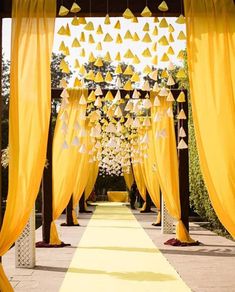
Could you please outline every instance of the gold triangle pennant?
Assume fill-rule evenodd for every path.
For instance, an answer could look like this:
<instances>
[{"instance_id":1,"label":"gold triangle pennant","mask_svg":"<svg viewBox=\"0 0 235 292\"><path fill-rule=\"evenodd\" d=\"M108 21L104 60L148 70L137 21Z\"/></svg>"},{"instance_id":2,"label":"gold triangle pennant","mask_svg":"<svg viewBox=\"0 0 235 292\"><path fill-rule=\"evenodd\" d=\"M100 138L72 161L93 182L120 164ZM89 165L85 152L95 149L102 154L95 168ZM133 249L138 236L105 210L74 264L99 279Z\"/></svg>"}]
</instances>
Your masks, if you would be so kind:
<instances>
[{"instance_id":1,"label":"gold triangle pennant","mask_svg":"<svg viewBox=\"0 0 235 292\"><path fill-rule=\"evenodd\" d=\"M143 58L144 57L148 57L147 58L152 56L150 51L149 48L146 48L142 53Z\"/></svg>"},{"instance_id":2,"label":"gold triangle pennant","mask_svg":"<svg viewBox=\"0 0 235 292\"><path fill-rule=\"evenodd\" d=\"M85 75L85 79L89 80L94 81L95 77L95 75L93 71L94 70L89 70L89 72Z\"/></svg>"},{"instance_id":3,"label":"gold triangle pennant","mask_svg":"<svg viewBox=\"0 0 235 292\"><path fill-rule=\"evenodd\" d=\"M152 13L148 7L146 6L142 12L141 11L141 16L144 17L151 17L152 15Z\"/></svg>"},{"instance_id":4,"label":"gold triangle pennant","mask_svg":"<svg viewBox=\"0 0 235 292\"><path fill-rule=\"evenodd\" d=\"M166 101L171 102L175 101L175 100L171 91L170 90L167 96Z\"/></svg>"},{"instance_id":5,"label":"gold triangle pennant","mask_svg":"<svg viewBox=\"0 0 235 292\"><path fill-rule=\"evenodd\" d=\"M136 54L133 59L133 64L140 64L140 60Z\"/></svg>"},{"instance_id":6,"label":"gold triangle pennant","mask_svg":"<svg viewBox=\"0 0 235 292\"><path fill-rule=\"evenodd\" d=\"M168 78L168 73L166 69L164 69L161 74L161 78Z\"/></svg>"},{"instance_id":7,"label":"gold triangle pennant","mask_svg":"<svg viewBox=\"0 0 235 292\"><path fill-rule=\"evenodd\" d=\"M64 41L63 40L60 44L59 49L59 51L64 51L66 48Z\"/></svg>"},{"instance_id":8,"label":"gold triangle pennant","mask_svg":"<svg viewBox=\"0 0 235 292\"><path fill-rule=\"evenodd\" d=\"M97 47L96 45L96 50L102 51L102 46L101 42L98 42Z\"/></svg>"},{"instance_id":9,"label":"gold triangle pennant","mask_svg":"<svg viewBox=\"0 0 235 292\"><path fill-rule=\"evenodd\" d=\"M174 27L170 24L169 23L168 30L168 31L172 33L173 32L175 31Z\"/></svg>"},{"instance_id":10,"label":"gold triangle pennant","mask_svg":"<svg viewBox=\"0 0 235 292\"><path fill-rule=\"evenodd\" d=\"M166 19L164 18L166 17L163 17L160 22L159 25L160 28L167 28L168 27L168 23Z\"/></svg>"},{"instance_id":11,"label":"gold triangle pennant","mask_svg":"<svg viewBox=\"0 0 235 292\"><path fill-rule=\"evenodd\" d=\"M111 74L109 71L106 73L105 82L109 83L112 82L113 79Z\"/></svg>"},{"instance_id":12,"label":"gold triangle pennant","mask_svg":"<svg viewBox=\"0 0 235 292\"><path fill-rule=\"evenodd\" d=\"M168 41L172 43L173 42L175 41L172 33L170 33L168 37Z\"/></svg>"},{"instance_id":13,"label":"gold triangle pennant","mask_svg":"<svg viewBox=\"0 0 235 292\"><path fill-rule=\"evenodd\" d=\"M162 1L160 5L158 7L159 10L163 12L169 11L168 10L168 6L166 2L164 1Z\"/></svg>"},{"instance_id":14,"label":"gold triangle pennant","mask_svg":"<svg viewBox=\"0 0 235 292\"><path fill-rule=\"evenodd\" d=\"M143 73L147 75L152 72L152 70L150 66L148 65L146 65L143 70Z\"/></svg>"},{"instance_id":15,"label":"gold triangle pennant","mask_svg":"<svg viewBox=\"0 0 235 292\"><path fill-rule=\"evenodd\" d=\"M120 52L118 52L115 58L115 62L116 61L120 62L121 60L121 56Z\"/></svg>"},{"instance_id":16,"label":"gold triangle pennant","mask_svg":"<svg viewBox=\"0 0 235 292\"><path fill-rule=\"evenodd\" d=\"M158 17L154 17L153 23L158 23L159 21Z\"/></svg>"},{"instance_id":17,"label":"gold triangle pennant","mask_svg":"<svg viewBox=\"0 0 235 292\"><path fill-rule=\"evenodd\" d=\"M88 43L93 44L95 43L95 41L92 34L89 34Z\"/></svg>"},{"instance_id":18,"label":"gold triangle pennant","mask_svg":"<svg viewBox=\"0 0 235 292\"><path fill-rule=\"evenodd\" d=\"M80 65L78 59L75 59L74 66L75 69L79 69Z\"/></svg>"},{"instance_id":19,"label":"gold triangle pennant","mask_svg":"<svg viewBox=\"0 0 235 292\"><path fill-rule=\"evenodd\" d=\"M152 41L150 37L149 33L146 33L143 38L142 41L143 42L147 43L151 43Z\"/></svg>"},{"instance_id":20,"label":"gold triangle pennant","mask_svg":"<svg viewBox=\"0 0 235 292\"><path fill-rule=\"evenodd\" d=\"M79 69L79 73L84 76L85 75L87 74L86 70L83 64L82 64Z\"/></svg>"},{"instance_id":21,"label":"gold triangle pennant","mask_svg":"<svg viewBox=\"0 0 235 292\"><path fill-rule=\"evenodd\" d=\"M187 119L187 118L183 109L181 109L177 117L177 119Z\"/></svg>"},{"instance_id":22,"label":"gold triangle pennant","mask_svg":"<svg viewBox=\"0 0 235 292\"><path fill-rule=\"evenodd\" d=\"M131 19L134 18L134 14L132 12L128 7L124 12L122 16L127 19Z\"/></svg>"},{"instance_id":23,"label":"gold triangle pennant","mask_svg":"<svg viewBox=\"0 0 235 292\"><path fill-rule=\"evenodd\" d=\"M80 43L77 38L74 38L74 39L71 46L74 47L81 47Z\"/></svg>"},{"instance_id":24,"label":"gold triangle pennant","mask_svg":"<svg viewBox=\"0 0 235 292\"><path fill-rule=\"evenodd\" d=\"M158 43L162 46L168 46L169 44L168 40L167 40L166 36L162 36L158 41Z\"/></svg>"},{"instance_id":25,"label":"gold triangle pennant","mask_svg":"<svg viewBox=\"0 0 235 292\"><path fill-rule=\"evenodd\" d=\"M134 73L131 66L129 64L124 71L123 74L124 75L133 75Z\"/></svg>"},{"instance_id":26,"label":"gold triangle pennant","mask_svg":"<svg viewBox=\"0 0 235 292\"><path fill-rule=\"evenodd\" d=\"M180 31L177 37L178 40L186 40L186 36L183 31Z\"/></svg>"},{"instance_id":27,"label":"gold triangle pennant","mask_svg":"<svg viewBox=\"0 0 235 292\"><path fill-rule=\"evenodd\" d=\"M129 91L133 89L132 86L131 80L128 80L125 84L123 88L124 90Z\"/></svg>"},{"instance_id":28,"label":"gold triangle pennant","mask_svg":"<svg viewBox=\"0 0 235 292\"><path fill-rule=\"evenodd\" d=\"M97 29L96 34L99 34L97 35L102 34L103 34L103 30L101 25L99 25Z\"/></svg>"},{"instance_id":29,"label":"gold triangle pennant","mask_svg":"<svg viewBox=\"0 0 235 292\"><path fill-rule=\"evenodd\" d=\"M164 53L161 59L161 62L165 62L169 61L169 58L167 54L165 53Z\"/></svg>"},{"instance_id":30,"label":"gold triangle pennant","mask_svg":"<svg viewBox=\"0 0 235 292\"><path fill-rule=\"evenodd\" d=\"M175 53L172 47L170 46L167 51L167 54L170 55L174 55Z\"/></svg>"},{"instance_id":31,"label":"gold triangle pennant","mask_svg":"<svg viewBox=\"0 0 235 292\"><path fill-rule=\"evenodd\" d=\"M152 51L156 52L157 50L157 42L155 43L153 43L152 47Z\"/></svg>"},{"instance_id":32,"label":"gold triangle pennant","mask_svg":"<svg viewBox=\"0 0 235 292\"><path fill-rule=\"evenodd\" d=\"M71 22L72 25L75 26L79 26L80 22L79 24L79 18L78 20L77 16L74 16Z\"/></svg>"},{"instance_id":33,"label":"gold triangle pennant","mask_svg":"<svg viewBox=\"0 0 235 292\"><path fill-rule=\"evenodd\" d=\"M97 72L97 73L94 80L97 84L98 83L104 82L103 76L102 76L101 72Z\"/></svg>"},{"instance_id":34,"label":"gold triangle pennant","mask_svg":"<svg viewBox=\"0 0 235 292\"><path fill-rule=\"evenodd\" d=\"M176 75L176 78L181 79L183 79L187 77L183 68L180 68Z\"/></svg>"},{"instance_id":35,"label":"gold triangle pennant","mask_svg":"<svg viewBox=\"0 0 235 292\"><path fill-rule=\"evenodd\" d=\"M134 23L138 23L138 18L137 17L133 17L131 21Z\"/></svg>"},{"instance_id":36,"label":"gold triangle pennant","mask_svg":"<svg viewBox=\"0 0 235 292\"><path fill-rule=\"evenodd\" d=\"M108 25L112 24L111 23L110 19L109 14L106 14L104 22L104 24Z\"/></svg>"},{"instance_id":37,"label":"gold triangle pennant","mask_svg":"<svg viewBox=\"0 0 235 292\"><path fill-rule=\"evenodd\" d=\"M119 19L114 26L115 29L121 29L121 25Z\"/></svg>"},{"instance_id":38,"label":"gold triangle pennant","mask_svg":"<svg viewBox=\"0 0 235 292\"><path fill-rule=\"evenodd\" d=\"M74 2L71 7L70 12L75 13L77 13L81 11L81 9L79 5L75 2Z\"/></svg>"},{"instance_id":39,"label":"gold triangle pennant","mask_svg":"<svg viewBox=\"0 0 235 292\"><path fill-rule=\"evenodd\" d=\"M120 34L117 34L116 41L114 41L118 44L124 43L123 42L122 38Z\"/></svg>"},{"instance_id":40,"label":"gold triangle pennant","mask_svg":"<svg viewBox=\"0 0 235 292\"><path fill-rule=\"evenodd\" d=\"M57 33L57 34L62 35L66 35L66 30L64 26L61 26Z\"/></svg>"},{"instance_id":41,"label":"gold triangle pennant","mask_svg":"<svg viewBox=\"0 0 235 292\"><path fill-rule=\"evenodd\" d=\"M109 33L108 32L105 36L103 41L106 42L112 42L113 40L113 39Z\"/></svg>"},{"instance_id":42,"label":"gold triangle pennant","mask_svg":"<svg viewBox=\"0 0 235 292\"><path fill-rule=\"evenodd\" d=\"M182 91L181 91L177 99L177 102L182 103L186 101L185 97L185 93Z\"/></svg>"},{"instance_id":43,"label":"gold triangle pennant","mask_svg":"<svg viewBox=\"0 0 235 292\"><path fill-rule=\"evenodd\" d=\"M69 11L65 6L61 5L59 10L59 14L58 12L59 16L66 16L69 12Z\"/></svg>"},{"instance_id":44,"label":"gold triangle pennant","mask_svg":"<svg viewBox=\"0 0 235 292\"><path fill-rule=\"evenodd\" d=\"M122 74L123 72L120 64L118 64L115 70L115 73L118 74Z\"/></svg>"},{"instance_id":45,"label":"gold triangle pennant","mask_svg":"<svg viewBox=\"0 0 235 292\"><path fill-rule=\"evenodd\" d=\"M94 65L98 67L102 67L103 65L102 59L100 57L98 58L97 59L94 64Z\"/></svg>"},{"instance_id":46,"label":"gold triangle pennant","mask_svg":"<svg viewBox=\"0 0 235 292\"><path fill-rule=\"evenodd\" d=\"M84 27L84 30L91 31L95 30L94 29L94 27L93 22L89 21Z\"/></svg>"},{"instance_id":47,"label":"gold triangle pennant","mask_svg":"<svg viewBox=\"0 0 235 292\"><path fill-rule=\"evenodd\" d=\"M148 32L150 30L149 27L149 23L145 23L144 28L143 26L143 31L146 32Z\"/></svg>"},{"instance_id":48,"label":"gold triangle pennant","mask_svg":"<svg viewBox=\"0 0 235 292\"><path fill-rule=\"evenodd\" d=\"M124 36L124 39L133 39L133 37L129 30L127 30Z\"/></svg>"},{"instance_id":49,"label":"gold triangle pennant","mask_svg":"<svg viewBox=\"0 0 235 292\"><path fill-rule=\"evenodd\" d=\"M81 32L79 41L81 42L85 42L85 36L84 32Z\"/></svg>"},{"instance_id":50,"label":"gold triangle pennant","mask_svg":"<svg viewBox=\"0 0 235 292\"><path fill-rule=\"evenodd\" d=\"M81 80L76 77L74 81L74 82L73 86L76 87L82 87L82 83Z\"/></svg>"},{"instance_id":51,"label":"gold triangle pennant","mask_svg":"<svg viewBox=\"0 0 235 292\"><path fill-rule=\"evenodd\" d=\"M85 49L83 48L80 53L81 58L82 57L85 57L86 56Z\"/></svg>"},{"instance_id":52,"label":"gold triangle pennant","mask_svg":"<svg viewBox=\"0 0 235 292\"><path fill-rule=\"evenodd\" d=\"M185 17L181 14L176 20L175 22L178 24L185 24Z\"/></svg>"},{"instance_id":53,"label":"gold triangle pennant","mask_svg":"<svg viewBox=\"0 0 235 292\"><path fill-rule=\"evenodd\" d=\"M108 51L104 57L104 60L107 62L111 62L112 60L109 52Z\"/></svg>"},{"instance_id":54,"label":"gold triangle pennant","mask_svg":"<svg viewBox=\"0 0 235 292\"><path fill-rule=\"evenodd\" d=\"M87 23L85 18L83 17L79 17L79 24L85 25Z\"/></svg>"},{"instance_id":55,"label":"gold triangle pennant","mask_svg":"<svg viewBox=\"0 0 235 292\"><path fill-rule=\"evenodd\" d=\"M157 65L158 63L158 57L156 54L152 59L152 63L153 65Z\"/></svg>"},{"instance_id":56,"label":"gold triangle pennant","mask_svg":"<svg viewBox=\"0 0 235 292\"><path fill-rule=\"evenodd\" d=\"M132 58L130 59L134 58L134 56L131 50L129 48L124 55L124 58L130 58L128 59Z\"/></svg>"},{"instance_id":57,"label":"gold triangle pennant","mask_svg":"<svg viewBox=\"0 0 235 292\"><path fill-rule=\"evenodd\" d=\"M88 60L90 63L94 63L96 60L96 59L92 52L91 52L89 56Z\"/></svg>"},{"instance_id":58,"label":"gold triangle pennant","mask_svg":"<svg viewBox=\"0 0 235 292\"><path fill-rule=\"evenodd\" d=\"M133 82L140 82L140 78L137 72L135 72L132 77L131 80Z\"/></svg>"},{"instance_id":59,"label":"gold triangle pennant","mask_svg":"<svg viewBox=\"0 0 235 292\"><path fill-rule=\"evenodd\" d=\"M184 140L185 139L181 139L177 147L179 149L187 149L188 147L188 146Z\"/></svg>"},{"instance_id":60,"label":"gold triangle pennant","mask_svg":"<svg viewBox=\"0 0 235 292\"><path fill-rule=\"evenodd\" d=\"M157 36L158 34L158 30L157 26L155 26L153 31L152 34L152 35Z\"/></svg>"},{"instance_id":61,"label":"gold triangle pennant","mask_svg":"<svg viewBox=\"0 0 235 292\"><path fill-rule=\"evenodd\" d=\"M139 41L140 39L137 33L135 32L133 36L133 41Z\"/></svg>"}]
</instances>

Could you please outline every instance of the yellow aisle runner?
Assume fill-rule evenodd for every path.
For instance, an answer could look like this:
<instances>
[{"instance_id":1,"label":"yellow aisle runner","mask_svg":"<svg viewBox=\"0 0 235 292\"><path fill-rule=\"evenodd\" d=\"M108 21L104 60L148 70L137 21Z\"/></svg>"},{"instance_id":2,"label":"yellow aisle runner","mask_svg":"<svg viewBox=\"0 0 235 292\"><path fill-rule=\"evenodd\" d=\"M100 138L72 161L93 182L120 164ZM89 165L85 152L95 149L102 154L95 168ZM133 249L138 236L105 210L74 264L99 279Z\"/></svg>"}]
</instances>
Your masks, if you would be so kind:
<instances>
[{"instance_id":1,"label":"yellow aisle runner","mask_svg":"<svg viewBox=\"0 0 235 292\"><path fill-rule=\"evenodd\" d=\"M143 292L147 291L154 292L163 292L167 291L172 292L180 292L191 291L182 280L174 269L156 247L135 218L129 209L125 206L111 205L98 205L86 229L73 258L60 290L68 292L74 291L89 292Z\"/></svg>"}]
</instances>

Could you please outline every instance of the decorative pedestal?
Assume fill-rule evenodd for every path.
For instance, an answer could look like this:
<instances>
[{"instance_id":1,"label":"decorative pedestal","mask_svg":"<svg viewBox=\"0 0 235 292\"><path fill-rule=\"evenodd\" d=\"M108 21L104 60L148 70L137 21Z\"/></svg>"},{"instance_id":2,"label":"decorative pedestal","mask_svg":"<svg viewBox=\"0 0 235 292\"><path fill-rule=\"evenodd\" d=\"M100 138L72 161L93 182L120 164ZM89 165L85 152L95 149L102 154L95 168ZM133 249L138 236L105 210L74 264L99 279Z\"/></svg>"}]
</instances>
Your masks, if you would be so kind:
<instances>
[{"instance_id":1,"label":"decorative pedestal","mask_svg":"<svg viewBox=\"0 0 235 292\"><path fill-rule=\"evenodd\" d=\"M162 225L161 230L162 234L173 234L174 232L174 227L173 223L174 221L172 217L169 214L167 210L166 205L164 201L164 199L162 196L162 207L161 205L162 211Z\"/></svg>"},{"instance_id":2,"label":"decorative pedestal","mask_svg":"<svg viewBox=\"0 0 235 292\"><path fill-rule=\"evenodd\" d=\"M15 264L17 268L34 268L35 266L35 210L33 210L29 220L26 225L22 233L18 239L15 244Z\"/></svg>"}]
</instances>

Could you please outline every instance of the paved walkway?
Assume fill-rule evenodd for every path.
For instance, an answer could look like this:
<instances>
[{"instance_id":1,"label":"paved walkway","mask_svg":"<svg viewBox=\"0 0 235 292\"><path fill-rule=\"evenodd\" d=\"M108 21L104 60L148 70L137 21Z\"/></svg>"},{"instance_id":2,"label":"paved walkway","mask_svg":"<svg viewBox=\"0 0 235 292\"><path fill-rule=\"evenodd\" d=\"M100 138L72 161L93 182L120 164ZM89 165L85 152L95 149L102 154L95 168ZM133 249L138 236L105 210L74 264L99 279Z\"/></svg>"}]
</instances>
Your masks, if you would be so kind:
<instances>
[{"instance_id":1,"label":"paved walkway","mask_svg":"<svg viewBox=\"0 0 235 292\"><path fill-rule=\"evenodd\" d=\"M218 236L211 232L200 227L199 225L191 224L191 236L204 244L196 247L178 247L164 246L164 241L172 237L171 235L162 235L159 227L152 227L151 224L155 218L154 213L146 214L141 214L136 211L134 213L137 219L153 242L160 250L169 262L175 269L186 284L190 287L192 291L209 292L235 292L235 260L235 243L227 239ZM89 221L90 216L86 214L82 214L79 220L82 227L59 227L62 240L73 245L62 249L37 249L37 265L35 269L14 269L14 247L5 255L3 259L4 268L16 291L59 291L65 277L68 268L75 253L76 249ZM41 240L41 228L36 231L37 240ZM88 281L86 292L90 290ZM62 218L57 222L61 224ZM159 291L165 292L160 289Z\"/></svg>"}]
</instances>

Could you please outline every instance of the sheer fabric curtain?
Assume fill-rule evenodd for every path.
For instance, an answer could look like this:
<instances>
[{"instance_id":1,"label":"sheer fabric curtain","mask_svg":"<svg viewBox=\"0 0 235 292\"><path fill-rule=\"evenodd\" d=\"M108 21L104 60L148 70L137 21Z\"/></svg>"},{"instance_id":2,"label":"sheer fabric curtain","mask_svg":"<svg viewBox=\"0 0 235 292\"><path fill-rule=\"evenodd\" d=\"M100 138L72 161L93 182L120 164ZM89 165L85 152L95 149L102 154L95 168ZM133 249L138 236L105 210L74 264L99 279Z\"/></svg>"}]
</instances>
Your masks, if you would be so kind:
<instances>
[{"instance_id":1,"label":"sheer fabric curtain","mask_svg":"<svg viewBox=\"0 0 235 292\"><path fill-rule=\"evenodd\" d=\"M9 185L6 210L0 235L0 255L2 256L12 245L21 233L28 220L34 205L39 189L46 158L46 153L51 105L51 87L50 66L51 56L54 34L54 25L56 13L56 0L12 0L12 31L11 54L11 73L10 80L11 84L10 93L9 130ZM0 291L13 291L9 283L4 274L2 267L0 267Z\"/></svg>"},{"instance_id":2,"label":"sheer fabric curtain","mask_svg":"<svg viewBox=\"0 0 235 292\"><path fill-rule=\"evenodd\" d=\"M187 47L192 107L196 138L201 168L213 207L221 222L234 238L235 238L235 140L235 76L234 72L235 64L235 6L233 0L225 0L221 1L215 0L184 0L187 32Z\"/></svg>"}]
</instances>

